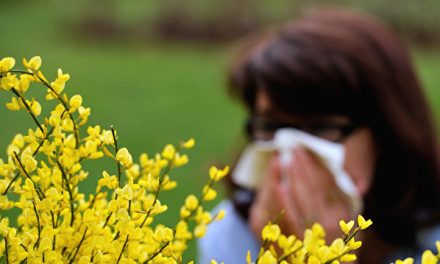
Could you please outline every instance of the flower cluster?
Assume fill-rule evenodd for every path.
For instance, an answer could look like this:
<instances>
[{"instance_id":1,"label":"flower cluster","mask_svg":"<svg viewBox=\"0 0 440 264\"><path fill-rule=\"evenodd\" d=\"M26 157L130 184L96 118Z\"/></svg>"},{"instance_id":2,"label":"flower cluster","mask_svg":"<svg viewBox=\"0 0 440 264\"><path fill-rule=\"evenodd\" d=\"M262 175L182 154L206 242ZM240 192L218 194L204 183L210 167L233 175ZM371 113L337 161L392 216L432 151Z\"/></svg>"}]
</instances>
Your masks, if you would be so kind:
<instances>
[{"instance_id":1,"label":"flower cluster","mask_svg":"<svg viewBox=\"0 0 440 264\"><path fill-rule=\"evenodd\" d=\"M423 252L421 260L422 264L435 264L439 263L440 259L440 241L437 241L436 244L437 252L439 253L435 254L430 250L426 250ZM394 263L397 264L412 264L414 263L414 259L412 258L407 258L404 260L398 260Z\"/></svg>"},{"instance_id":2,"label":"flower cluster","mask_svg":"<svg viewBox=\"0 0 440 264\"><path fill-rule=\"evenodd\" d=\"M329 245L326 244L325 235L325 231L321 225L317 223L313 224L311 228L305 230L303 240L293 235L287 236L281 234L280 227L276 224L269 223L263 228L262 233L263 243L257 259L253 262L251 258L250 252L248 252L247 263L266 264L282 263L280 264L295 263L300 264L304 263L313 264L332 264L344 262L351 262L356 260L356 255L351 253L362 245L362 241L356 241L355 236L359 231L367 228L372 224L372 220L365 220L362 216L358 216L358 225L354 228L354 220L347 223L341 220L339 224L344 234L343 238L337 238Z\"/></svg>"},{"instance_id":3,"label":"flower cluster","mask_svg":"<svg viewBox=\"0 0 440 264\"><path fill-rule=\"evenodd\" d=\"M168 207L159 201L159 192L174 189L177 184L170 174L171 170L186 164L189 158L180 151L194 147L194 139L175 145L167 145L162 152L151 156L144 154L140 155L138 162L134 161L128 149L118 146L118 134L114 128L104 129L99 126L86 126L91 110L85 106L80 95L68 96L64 89L70 76L59 69L55 81L49 82L40 70L42 62L39 56L23 60L24 70L14 70L14 58L3 58L0 62L0 90L10 92L13 96L6 106L9 110L16 111L22 110L27 111L35 124L35 129L30 129L25 133L16 135L7 149L7 158L0 161L0 211L16 208L20 210L16 227L10 226L8 218L0 216L0 259L8 263L181 263L188 241L203 235L208 224L223 217L223 213L213 216L203 209L202 202L213 200L217 194L212 185L227 174L228 169L211 168L209 181L198 198L194 195L188 196L180 212L181 218L175 226L167 226L153 222L156 216L165 212ZM98 181L95 193L87 195L79 191L78 184L87 178L89 173L82 166L84 161L105 158L113 159L115 166L103 171ZM29 98L27 92L32 83L47 88L45 99L55 103L48 116L42 118L42 105L34 98Z\"/></svg>"}]
</instances>

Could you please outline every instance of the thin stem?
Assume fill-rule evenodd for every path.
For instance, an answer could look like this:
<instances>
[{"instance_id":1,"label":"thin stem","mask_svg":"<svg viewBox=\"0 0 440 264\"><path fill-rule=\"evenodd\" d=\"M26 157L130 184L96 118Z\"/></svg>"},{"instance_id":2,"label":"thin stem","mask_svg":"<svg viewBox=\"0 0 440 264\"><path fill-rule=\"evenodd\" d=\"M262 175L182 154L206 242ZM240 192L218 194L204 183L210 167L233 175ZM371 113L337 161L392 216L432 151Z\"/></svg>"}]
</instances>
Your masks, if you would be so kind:
<instances>
[{"instance_id":1,"label":"thin stem","mask_svg":"<svg viewBox=\"0 0 440 264\"><path fill-rule=\"evenodd\" d=\"M116 133L113 126L111 126L111 129L114 142L115 150L115 155L117 154L119 150L118 147L116 135ZM117 161L118 180L118 184L120 188L121 186L121 166L119 161Z\"/></svg>"},{"instance_id":2,"label":"thin stem","mask_svg":"<svg viewBox=\"0 0 440 264\"><path fill-rule=\"evenodd\" d=\"M352 233L351 235L346 235L344 239L344 243L346 244L359 232L360 228L361 227L356 227Z\"/></svg>"},{"instance_id":3,"label":"thin stem","mask_svg":"<svg viewBox=\"0 0 440 264\"><path fill-rule=\"evenodd\" d=\"M54 129L54 127L51 127L50 131L47 133L46 134L44 139L40 141L42 142L39 143L39 145L35 151L33 152L33 156L35 156L38 152L40 148L41 148L44 143L52 133Z\"/></svg>"},{"instance_id":4,"label":"thin stem","mask_svg":"<svg viewBox=\"0 0 440 264\"><path fill-rule=\"evenodd\" d=\"M53 131L53 126L50 131L47 133L46 133L45 137L40 143L36 150L33 152L32 156L35 156L36 154L44 143L45 141ZM11 181L8 185L7 187L3 193L3 195L6 195L12 185L18 177L21 174L18 172Z\"/></svg>"},{"instance_id":5,"label":"thin stem","mask_svg":"<svg viewBox=\"0 0 440 264\"><path fill-rule=\"evenodd\" d=\"M8 252L9 254L8 248L8 244L6 236L2 237L4 238L5 244L5 252L6 262L7 264L9 263Z\"/></svg>"},{"instance_id":6,"label":"thin stem","mask_svg":"<svg viewBox=\"0 0 440 264\"><path fill-rule=\"evenodd\" d=\"M156 252L148 259L143 263L145 264L152 260L158 255L168 246L170 242L169 241L167 242Z\"/></svg>"},{"instance_id":7,"label":"thin stem","mask_svg":"<svg viewBox=\"0 0 440 264\"><path fill-rule=\"evenodd\" d=\"M274 223L276 224L280 219L283 214L284 214L284 210L282 210L277 216L273 222ZM261 248L264 249L266 248L269 242L269 240L265 239L262 244ZM257 263L258 263L259 259L261 256L262 251L260 250L259 256L258 254L256 261L254 262Z\"/></svg>"},{"instance_id":8,"label":"thin stem","mask_svg":"<svg viewBox=\"0 0 440 264\"><path fill-rule=\"evenodd\" d=\"M325 262L324 264L330 264L334 261L339 259L343 256L347 254L349 251L347 251L343 253L338 256L335 257Z\"/></svg>"},{"instance_id":9,"label":"thin stem","mask_svg":"<svg viewBox=\"0 0 440 264\"><path fill-rule=\"evenodd\" d=\"M38 78L49 90L55 94L58 100L62 103L65 108L69 113L69 116L73 123L74 129L74 133L76 141L76 146L74 147L78 148L79 146L79 131L76 123L71 113L70 114L70 109L69 105L60 94L58 94L48 82L39 76L37 74L19 70L10 71L10 72L15 73L20 73L25 74L32 75Z\"/></svg>"},{"instance_id":10,"label":"thin stem","mask_svg":"<svg viewBox=\"0 0 440 264\"><path fill-rule=\"evenodd\" d=\"M10 182L5 190L2 195L6 195L8 191L12 185L18 177L20 174L20 172L18 172Z\"/></svg>"},{"instance_id":11,"label":"thin stem","mask_svg":"<svg viewBox=\"0 0 440 264\"><path fill-rule=\"evenodd\" d=\"M36 191L41 201L44 197L45 199L45 196L43 192L41 190L35 183L30 176L26 170L18 156L17 152L14 151L14 155L20 166L25 175L32 183L33 184Z\"/></svg>"},{"instance_id":12,"label":"thin stem","mask_svg":"<svg viewBox=\"0 0 440 264\"><path fill-rule=\"evenodd\" d=\"M21 99L27 110L31 116L34 121L37 125L43 134L44 133L45 133L42 126L31 109L25 98L13 87L11 90L17 97Z\"/></svg>"},{"instance_id":13,"label":"thin stem","mask_svg":"<svg viewBox=\"0 0 440 264\"><path fill-rule=\"evenodd\" d=\"M38 235L38 237L36 243L35 242L34 247L35 249L38 245L41 237L41 231L40 220L39 215L36 208L35 202L33 200L33 206L37 221Z\"/></svg>"},{"instance_id":14,"label":"thin stem","mask_svg":"<svg viewBox=\"0 0 440 264\"><path fill-rule=\"evenodd\" d=\"M85 236L88 228L87 226L80 241L73 256L69 262L69 264L73 263L73 261L74 261L79 250L81 246L82 245L85 238Z\"/></svg>"},{"instance_id":15,"label":"thin stem","mask_svg":"<svg viewBox=\"0 0 440 264\"><path fill-rule=\"evenodd\" d=\"M302 244L301 246L294 250L290 252L288 252L281 256L278 260L279 263L283 261L284 260L285 260L290 256L296 253L304 247Z\"/></svg>"},{"instance_id":16,"label":"thin stem","mask_svg":"<svg viewBox=\"0 0 440 264\"><path fill-rule=\"evenodd\" d=\"M70 226L73 226L73 223L75 219L74 216L74 212L73 195L72 190L71 190L67 176L65 172L62 167L62 166L58 160L57 158L56 160L57 164L62 173L62 177L65 183L67 191L68 191L69 195L71 214L71 219Z\"/></svg>"},{"instance_id":17,"label":"thin stem","mask_svg":"<svg viewBox=\"0 0 440 264\"><path fill-rule=\"evenodd\" d=\"M105 222L102 228L105 228L108 223L108 222L110 219L112 215L112 211L107 217Z\"/></svg>"},{"instance_id":18,"label":"thin stem","mask_svg":"<svg viewBox=\"0 0 440 264\"><path fill-rule=\"evenodd\" d=\"M168 174L172 167L172 161L174 158L174 154L173 157L169 160L167 161L169 162L166 168L163 173L159 176L159 182L158 189L155 193L155 197L152 205L149 209L143 221L140 226L141 229L150 215L154 207L157 202L160 191L161 190L162 180L163 177ZM177 148L176 153L178 150Z\"/></svg>"},{"instance_id":19,"label":"thin stem","mask_svg":"<svg viewBox=\"0 0 440 264\"><path fill-rule=\"evenodd\" d=\"M124 243L121 251L117 261L116 264L118 264L120 261L126 246L128 242L129 236L128 234Z\"/></svg>"},{"instance_id":20,"label":"thin stem","mask_svg":"<svg viewBox=\"0 0 440 264\"><path fill-rule=\"evenodd\" d=\"M118 231L115 236L113 240L113 241L117 239L119 237L120 233L120 231Z\"/></svg>"}]
</instances>

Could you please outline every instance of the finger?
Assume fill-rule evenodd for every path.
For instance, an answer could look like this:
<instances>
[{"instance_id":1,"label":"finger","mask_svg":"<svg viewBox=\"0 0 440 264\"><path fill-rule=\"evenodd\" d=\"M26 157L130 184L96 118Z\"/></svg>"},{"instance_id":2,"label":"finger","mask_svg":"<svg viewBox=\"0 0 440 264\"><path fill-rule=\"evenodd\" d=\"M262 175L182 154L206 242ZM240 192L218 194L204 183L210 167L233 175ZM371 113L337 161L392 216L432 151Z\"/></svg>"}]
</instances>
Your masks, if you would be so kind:
<instances>
[{"instance_id":1,"label":"finger","mask_svg":"<svg viewBox=\"0 0 440 264\"><path fill-rule=\"evenodd\" d=\"M335 184L334 178L331 173L319 158L319 157L308 150L303 148L298 148L294 150L294 162L297 163L293 165L299 166L305 175L307 175L306 180L309 181L313 189L317 191L322 190L322 188L332 188L336 187L336 182Z\"/></svg>"},{"instance_id":2,"label":"finger","mask_svg":"<svg viewBox=\"0 0 440 264\"><path fill-rule=\"evenodd\" d=\"M282 183L278 187L278 193L275 195L279 198L280 204L283 209L283 214L280 220L280 225L284 234L288 235L293 234L301 238L304 231L302 224L303 215L298 205L296 197L289 187Z\"/></svg>"},{"instance_id":3,"label":"finger","mask_svg":"<svg viewBox=\"0 0 440 264\"><path fill-rule=\"evenodd\" d=\"M276 161L276 155L272 155L268 161L268 165L265 170L262 182L257 188L257 193L258 193L266 191L274 191L275 188L278 183L280 176L280 171L279 166Z\"/></svg>"},{"instance_id":4,"label":"finger","mask_svg":"<svg viewBox=\"0 0 440 264\"><path fill-rule=\"evenodd\" d=\"M300 149L295 152L295 156L297 163L295 164L298 170L302 170L306 175L304 178L306 188L309 188L309 191L314 194L315 202L315 212L321 216L327 216L323 219L318 219L322 222L326 222L326 220L333 221L332 215L341 217L345 217L349 210L349 203L348 198L338 187L334 179L329 170L308 151L303 149Z\"/></svg>"},{"instance_id":5,"label":"finger","mask_svg":"<svg viewBox=\"0 0 440 264\"><path fill-rule=\"evenodd\" d=\"M291 181L291 192L295 195L295 200L302 214L303 220L304 222L310 222L311 219L317 220L316 208L319 204L318 193L312 187L309 180L308 180L311 176L299 162L296 161L290 165L290 170L292 174ZM306 226L310 223L305 223Z\"/></svg>"},{"instance_id":6,"label":"finger","mask_svg":"<svg viewBox=\"0 0 440 264\"><path fill-rule=\"evenodd\" d=\"M282 209L279 201L275 201L277 197L275 195L278 191L278 185L280 176L280 168L275 155L269 160L269 165L266 170L263 182L258 188L257 195L251 209L251 216L252 220L256 223L256 226L265 225L269 221L275 218L275 215L279 213Z\"/></svg>"}]
</instances>

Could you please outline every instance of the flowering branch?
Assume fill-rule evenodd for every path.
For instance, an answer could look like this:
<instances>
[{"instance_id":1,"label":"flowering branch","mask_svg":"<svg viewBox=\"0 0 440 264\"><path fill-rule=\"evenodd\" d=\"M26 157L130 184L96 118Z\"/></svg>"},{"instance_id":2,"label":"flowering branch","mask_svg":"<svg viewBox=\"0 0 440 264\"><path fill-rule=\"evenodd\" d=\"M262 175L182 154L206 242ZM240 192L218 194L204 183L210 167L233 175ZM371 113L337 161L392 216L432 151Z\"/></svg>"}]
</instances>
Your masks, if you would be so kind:
<instances>
[{"instance_id":1,"label":"flowering branch","mask_svg":"<svg viewBox=\"0 0 440 264\"><path fill-rule=\"evenodd\" d=\"M34 201L31 203L33 203L33 207L36 217L37 221L38 237L36 243L34 245L34 250L37 247L40 241L41 235L41 231L40 218Z\"/></svg>"},{"instance_id":2,"label":"flowering branch","mask_svg":"<svg viewBox=\"0 0 440 264\"><path fill-rule=\"evenodd\" d=\"M25 106L28 112L31 116L34 121L39 128L42 133L45 133L42 126L36 117L31 108L24 97L14 88L12 86L11 90L20 100L21 98L21 100Z\"/></svg>"}]
</instances>

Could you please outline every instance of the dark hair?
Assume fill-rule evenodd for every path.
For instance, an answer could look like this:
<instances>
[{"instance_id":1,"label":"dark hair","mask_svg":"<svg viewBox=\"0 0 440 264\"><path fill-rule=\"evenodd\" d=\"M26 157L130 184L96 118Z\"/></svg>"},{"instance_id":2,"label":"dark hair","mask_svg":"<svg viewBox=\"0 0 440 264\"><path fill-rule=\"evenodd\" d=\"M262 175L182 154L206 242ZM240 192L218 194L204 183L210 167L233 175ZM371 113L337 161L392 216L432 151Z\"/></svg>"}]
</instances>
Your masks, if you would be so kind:
<instances>
[{"instance_id":1,"label":"dark hair","mask_svg":"<svg viewBox=\"0 0 440 264\"><path fill-rule=\"evenodd\" d=\"M247 46L245 52L239 56L230 73L230 81L231 93L243 101L252 115L254 110L256 91L263 88L273 103L283 112L293 114L339 114L350 117L354 121L370 127L378 149L378 161L372 186L365 198L365 215L374 220L374 230L381 239L392 245L414 245L416 231L424 226L428 226L438 219L440 190L438 181L439 173L438 147L434 123L420 84L413 69L408 50L398 37L383 25L367 15L352 11L323 9L309 14L276 30L264 34Z\"/></svg>"}]
</instances>

